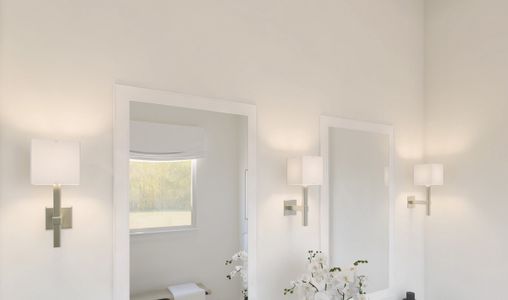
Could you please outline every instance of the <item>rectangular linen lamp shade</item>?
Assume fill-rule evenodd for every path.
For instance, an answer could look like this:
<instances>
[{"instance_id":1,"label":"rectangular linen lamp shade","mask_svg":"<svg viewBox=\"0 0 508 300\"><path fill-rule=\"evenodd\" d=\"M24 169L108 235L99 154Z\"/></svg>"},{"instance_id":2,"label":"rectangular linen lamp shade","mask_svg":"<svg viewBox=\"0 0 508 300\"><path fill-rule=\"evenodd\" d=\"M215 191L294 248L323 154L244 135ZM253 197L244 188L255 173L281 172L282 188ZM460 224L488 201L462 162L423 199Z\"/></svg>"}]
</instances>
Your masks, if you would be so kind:
<instances>
[{"instance_id":1,"label":"rectangular linen lamp shade","mask_svg":"<svg viewBox=\"0 0 508 300\"><path fill-rule=\"evenodd\" d=\"M304 156L300 157L289 158L287 161L287 181L288 185L313 186L322 185L323 179L323 161L322 157L318 156Z\"/></svg>"},{"instance_id":2,"label":"rectangular linen lamp shade","mask_svg":"<svg viewBox=\"0 0 508 300\"><path fill-rule=\"evenodd\" d=\"M443 185L444 181L444 169L442 164L418 164L420 165L415 165L414 170L414 184L417 186L428 186L426 187L434 186L438 186Z\"/></svg>"},{"instance_id":3,"label":"rectangular linen lamp shade","mask_svg":"<svg viewBox=\"0 0 508 300\"><path fill-rule=\"evenodd\" d=\"M31 143L31 183L34 185L48 185L53 187L53 208L46 208L46 230L53 230L53 247L58 248L61 244L61 229L72 228L72 208L61 208L61 185L79 185L80 181L80 144L77 142L69 142L50 140L33 139Z\"/></svg>"},{"instance_id":4,"label":"rectangular linen lamp shade","mask_svg":"<svg viewBox=\"0 0 508 300\"><path fill-rule=\"evenodd\" d=\"M80 144L77 142L70 142L50 140L33 139L31 145L31 184L36 185L79 185L80 181Z\"/></svg>"}]
</instances>

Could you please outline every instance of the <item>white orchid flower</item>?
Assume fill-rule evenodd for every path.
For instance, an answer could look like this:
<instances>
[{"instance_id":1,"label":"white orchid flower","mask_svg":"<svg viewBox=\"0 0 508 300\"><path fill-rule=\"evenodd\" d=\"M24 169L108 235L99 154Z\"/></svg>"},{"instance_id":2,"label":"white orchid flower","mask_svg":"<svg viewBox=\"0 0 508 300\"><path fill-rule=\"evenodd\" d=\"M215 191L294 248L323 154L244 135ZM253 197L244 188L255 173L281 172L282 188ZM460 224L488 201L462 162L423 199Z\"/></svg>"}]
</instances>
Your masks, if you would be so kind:
<instances>
[{"instance_id":1,"label":"white orchid flower","mask_svg":"<svg viewBox=\"0 0 508 300\"><path fill-rule=\"evenodd\" d=\"M310 282L311 278L312 277L308 274L304 274L300 277L300 281L303 282Z\"/></svg>"},{"instance_id":2,"label":"white orchid flower","mask_svg":"<svg viewBox=\"0 0 508 300\"><path fill-rule=\"evenodd\" d=\"M327 256L322 253L318 253L313 259L315 262L320 264L324 267L325 266L327 266Z\"/></svg>"},{"instance_id":3,"label":"white orchid flower","mask_svg":"<svg viewBox=\"0 0 508 300\"><path fill-rule=\"evenodd\" d=\"M312 274L317 273L323 271L323 267L322 265L318 263L313 261L314 262L309 263L308 268L309 272L314 273Z\"/></svg>"},{"instance_id":4,"label":"white orchid flower","mask_svg":"<svg viewBox=\"0 0 508 300\"><path fill-rule=\"evenodd\" d=\"M343 282L348 284L353 283L357 280L356 279L355 273L349 270L347 271L342 271L338 272L338 276L339 280Z\"/></svg>"},{"instance_id":5,"label":"white orchid flower","mask_svg":"<svg viewBox=\"0 0 508 300\"><path fill-rule=\"evenodd\" d=\"M231 260L232 259L234 261L239 261L239 260L243 261L247 260L248 257L247 252L243 251L240 251L236 253L232 256Z\"/></svg>"},{"instance_id":6,"label":"white orchid flower","mask_svg":"<svg viewBox=\"0 0 508 300\"><path fill-rule=\"evenodd\" d=\"M308 299L319 300L343 299L352 300L368 300L368 297L365 295L366 277L358 274L358 267L354 266L349 268L343 269L336 267L330 268L326 255L319 251L309 251L307 268L308 272L302 275L299 280L289 282L291 287L284 290L285 295L297 292ZM367 261L364 260L355 262L356 265L367 263Z\"/></svg>"}]
</instances>

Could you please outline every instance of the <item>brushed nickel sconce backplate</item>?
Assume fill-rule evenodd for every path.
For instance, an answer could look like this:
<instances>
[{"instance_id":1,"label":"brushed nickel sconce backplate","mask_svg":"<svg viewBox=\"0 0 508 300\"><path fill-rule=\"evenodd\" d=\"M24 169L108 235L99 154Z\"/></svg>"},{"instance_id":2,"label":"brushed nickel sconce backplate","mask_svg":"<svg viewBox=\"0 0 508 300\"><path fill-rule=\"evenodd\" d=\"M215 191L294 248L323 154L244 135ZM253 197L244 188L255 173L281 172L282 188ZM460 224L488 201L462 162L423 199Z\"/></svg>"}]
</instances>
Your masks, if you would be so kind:
<instances>
[{"instance_id":1,"label":"brushed nickel sconce backplate","mask_svg":"<svg viewBox=\"0 0 508 300\"><path fill-rule=\"evenodd\" d=\"M296 215L298 210L297 201L298 200L285 200L284 203L284 216L289 216Z\"/></svg>"},{"instance_id":2,"label":"brushed nickel sconce backplate","mask_svg":"<svg viewBox=\"0 0 508 300\"><path fill-rule=\"evenodd\" d=\"M67 207L69 208L61 208L61 229L71 229L72 227L73 220L72 219L72 207ZM55 226L54 227L54 222L55 220L58 224L58 217L53 218L54 214L54 209L52 208L46 208L46 230L53 230Z\"/></svg>"},{"instance_id":3,"label":"brushed nickel sconce backplate","mask_svg":"<svg viewBox=\"0 0 508 300\"><path fill-rule=\"evenodd\" d=\"M431 216L431 187L427 187L426 190L426 200L417 200L415 196L408 196L407 199L407 207L409 208L413 208L417 205L424 205L426 206L426 210L427 216Z\"/></svg>"}]
</instances>

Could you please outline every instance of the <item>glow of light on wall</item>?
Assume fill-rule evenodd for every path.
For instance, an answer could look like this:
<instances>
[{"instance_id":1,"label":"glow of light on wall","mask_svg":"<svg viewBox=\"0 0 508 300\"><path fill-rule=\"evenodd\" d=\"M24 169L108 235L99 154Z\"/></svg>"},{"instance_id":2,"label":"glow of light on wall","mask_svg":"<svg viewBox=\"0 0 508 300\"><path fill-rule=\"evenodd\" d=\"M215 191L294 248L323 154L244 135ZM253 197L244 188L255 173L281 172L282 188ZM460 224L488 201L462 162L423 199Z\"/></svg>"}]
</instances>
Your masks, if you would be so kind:
<instances>
[{"instance_id":1,"label":"glow of light on wall","mask_svg":"<svg viewBox=\"0 0 508 300\"><path fill-rule=\"evenodd\" d=\"M437 215L441 215L445 217L449 221L455 219L468 218L477 215L474 208L468 200L460 197L446 196L440 196L436 195L433 200L436 207L435 211Z\"/></svg>"},{"instance_id":2,"label":"glow of light on wall","mask_svg":"<svg viewBox=\"0 0 508 300\"><path fill-rule=\"evenodd\" d=\"M395 150L396 156L402 159L407 160L419 160L423 158L423 150L421 146L412 144L405 144L403 145L395 145Z\"/></svg>"},{"instance_id":3,"label":"glow of light on wall","mask_svg":"<svg viewBox=\"0 0 508 300\"><path fill-rule=\"evenodd\" d=\"M467 151L475 142L479 128L477 128L464 124L463 127L458 126L454 128L448 128L444 131L440 130L433 130L430 138L426 142L426 155L430 157L437 156L450 156Z\"/></svg>"},{"instance_id":4,"label":"glow of light on wall","mask_svg":"<svg viewBox=\"0 0 508 300\"><path fill-rule=\"evenodd\" d=\"M101 102L94 101L90 101L90 98L83 96L78 97L72 96L72 99L63 99L60 94L58 99L49 99L45 96L41 95L33 95L26 92L21 95L16 95L12 101L12 105L4 105L0 111L0 120L2 120L3 125L19 131L29 133L33 136L58 136L73 137L94 136L104 132L111 130L112 122L112 95L108 100L111 105L97 105Z\"/></svg>"},{"instance_id":5,"label":"glow of light on wall","mask_svg":"<svg viewBox=\"0 0 508 300\"><path fill-rule=\"evenodd\" d=\"M396 157L400 158L404 160L421 160L423 157L423 141L418 141L414 135L408 134L405 135L399 134L398 135L396 130L394 138L394 149Z\"/></svg>"},{"instance_id":6,"label":"glow of light on wall","mask_svg":"<svg viewBox=\"0 0 508 300\"><path fill-rule=\"evenodd\" d=\"M267 145L271 148L275 150L293 152L304 152L308 151L314 146L316 142L316 138L311 136L311 132L297 132L289 130L274 130L265 134L265 140Z\"/></svg>"}]
</instances>

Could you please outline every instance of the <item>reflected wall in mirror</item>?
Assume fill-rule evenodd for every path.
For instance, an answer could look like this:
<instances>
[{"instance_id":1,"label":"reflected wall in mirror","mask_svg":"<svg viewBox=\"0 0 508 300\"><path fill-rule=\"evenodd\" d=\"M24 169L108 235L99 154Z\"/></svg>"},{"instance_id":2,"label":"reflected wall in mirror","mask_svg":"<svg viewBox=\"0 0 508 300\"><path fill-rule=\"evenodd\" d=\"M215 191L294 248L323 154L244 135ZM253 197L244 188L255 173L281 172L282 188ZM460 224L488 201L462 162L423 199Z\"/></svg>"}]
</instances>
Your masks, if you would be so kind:
<instances>
[{"instance_id":1,"label":"reflected wall in mirror","mask_svg":"<svg viewBox=\"0 0 508 300\"><path fill-rule=\"evenodd\" d=\"M121 200L115 193L115 214L128 218L115 237L124 242L124 232L131 236L127 239L128 259L124 265L114 270L127 270L129 277L119 276L115 278L123 288L127 288L130 300L178 299L177 293L204 300L245 299L244 294L248 292L250 299L255 299L254 279L255 239L255 198L255 107L251 105L186 95L121 86L120 90L132 95L120 101L128 115L121 120L128 137L122 145L127 148L122 160L121 178L126 184L114 184L125 198ZM226 278L237 264L244 268L245 280L240 276L230 279ZM248 260L225 264L237 252L248 255ZM125 299L123 295L114 299Z\"/></svg>"},{"instance_id":2,"label":"reflected wall in mirror","mask_svg":"<svg viewBox=\"0 0 508 300\"><path fill-rule=\"evenodd\" d=\"M325 252L329 253L331 265L346 266L359 259L368 260L368 264L360 266L362 273L368 277L368 291L374 299L378 294L387 294L390 290L390 276L391 268L390 264L391 248L391 217L392 201L391 196L392 182L392 153L393 131L391 126L327 117L321 117L321 148L325 163L325 181L322 191L322 247Z\"/></svg>"},{"instance_id":3,"label":"reflected wall in mirror","mask_svg":"<svg viewBox=\"0 0 508 300\"><path fill-rule=\"evenodd\" d=\"M212 292L206 299L241 299L242 281L238 279L226 280L231 268L224 264L233 254L246 249L247 236L245 214L244 174L247 167L247 118L243 116L146 103L131 102L130 116L131 122L130 201L131 255L131 295L139 295L171 285L188 282L200 283Z\"/></svg>"}]
</instances>

